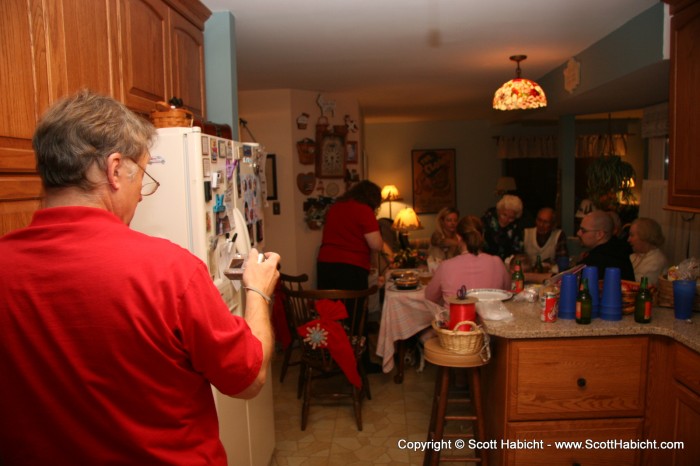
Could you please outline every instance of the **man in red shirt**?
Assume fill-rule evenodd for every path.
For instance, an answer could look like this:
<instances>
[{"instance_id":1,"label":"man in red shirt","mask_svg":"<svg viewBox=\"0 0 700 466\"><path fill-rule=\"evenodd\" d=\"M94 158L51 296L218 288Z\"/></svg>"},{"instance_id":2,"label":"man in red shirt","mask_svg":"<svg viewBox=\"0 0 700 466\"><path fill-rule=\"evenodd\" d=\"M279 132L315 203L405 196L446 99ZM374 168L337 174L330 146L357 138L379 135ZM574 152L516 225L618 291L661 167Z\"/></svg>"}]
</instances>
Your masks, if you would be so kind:
<instances>
[{"instance_id":1,"label":"man in red shirt","mask_svg":"<svg viewBox=\"0 0 700 466\"><path fill-rule=\"evenodd\" d=\"M248 260L243 278L247 291L246 319L231 315L202 262L186 250L166 240L141 234L128 227L138 203L160 185L144 171L155 134L153 126L110 98L83 91L52 106L39 123L33 141L45 193L44 207L36 212L29 226L0 237L0 374L0 464L18 465L144 464L227 465L226 454L219 439L217 417L211 386L232 397L251 398L261 390L274 345L266 300L277 282L279 255L268 252L266 261Z\"/></svg>"}]
</instances>

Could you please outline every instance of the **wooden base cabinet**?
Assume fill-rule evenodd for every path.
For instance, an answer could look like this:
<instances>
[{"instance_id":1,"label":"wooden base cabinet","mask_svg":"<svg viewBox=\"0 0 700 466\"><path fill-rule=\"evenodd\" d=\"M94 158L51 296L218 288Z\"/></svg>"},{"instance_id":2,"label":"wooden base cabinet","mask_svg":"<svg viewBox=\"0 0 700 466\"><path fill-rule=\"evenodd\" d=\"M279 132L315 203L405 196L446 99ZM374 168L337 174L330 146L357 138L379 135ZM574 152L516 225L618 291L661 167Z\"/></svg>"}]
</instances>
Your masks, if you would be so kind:
<instances>
[{"instance_id":1,"label":"wooden base cabinet","mask_svg":"<svg viewBox=\"0 0 700 466\"><path fill-rule=\"evenodd\" d=\"M677 342L664 338L658 338L653 341L650 369L651 380L649 385L648 408L646 422L646 437L661 442L683 442L682 446L677 444L675 448L644 451L643 465L660 466L694 466L700 464L700 354Z\"/></svg>"},{"instance_id":2,"label":"wooden base cabinet","mask_svg":"<svg viewBox=\"0 0 700 466\"><path fill-rule=\"evenodd\" d=\"M496 465L515 464L639 464L641 455L635 450L596 448L584 449L586 441L599 442L613 440L642 440L644 422L649 342L647 337L597 337L518 340L494 338L493 359L485 368L484 393L488 394L486 398L487 438L507 442L526 439L542 442L542 448L496 448L489 451L491 461ZM557 449L555 442L573 441L584 442L581 449Z\"/></svg>"},{"instance_id":3,"label":"wooden base cabinet","mask_svg":"<svg viewBox=\"0 0 700 466\"><path fill-rule=\"evenodd\" d=\"M613 441L625 441L642 438L643 424L641 418L629 419L585 420L534 422L518 422L508 423L505 437L511 441L537 439L542 443L528 445L528 448L506 449L504 455L507 464L513 464L533 466L606 465L612 466L640 464L641 450L633 448L622 448L622 444L614 445Z\"/></svg>"}]
</instances>

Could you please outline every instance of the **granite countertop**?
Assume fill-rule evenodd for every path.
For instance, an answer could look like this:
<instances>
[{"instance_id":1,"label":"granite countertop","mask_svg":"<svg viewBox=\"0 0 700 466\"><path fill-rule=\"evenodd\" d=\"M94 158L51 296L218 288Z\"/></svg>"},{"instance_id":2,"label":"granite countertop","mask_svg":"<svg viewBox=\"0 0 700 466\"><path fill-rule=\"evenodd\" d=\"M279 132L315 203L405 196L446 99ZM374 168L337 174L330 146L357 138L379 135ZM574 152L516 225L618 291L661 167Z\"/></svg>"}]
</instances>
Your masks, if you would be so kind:
<instances>
[{"instance_id":1,"label":"granite countertop","mask_svg":"<svg viewBox=\"0 0 700 466\"><path fill-rule=\"evenodd\" d=\"M660 335L667 336L700 353L700 313L694 313L690 321L675 320L672 308L654 307L652 314L652 321L648 324L639 324L634 321L633 315L623 315L621 321L607 321L600 319L594 319L590 325L577 325L574 320L559 319L552 323L545 323L540 320L540 309L538 303L518 302L506 302L504 303L512 315L512 319L499 321L483 320L483 325L488 334L499 337L514 339L614 336L643 335Z\"/></svg>"}]
</instances>

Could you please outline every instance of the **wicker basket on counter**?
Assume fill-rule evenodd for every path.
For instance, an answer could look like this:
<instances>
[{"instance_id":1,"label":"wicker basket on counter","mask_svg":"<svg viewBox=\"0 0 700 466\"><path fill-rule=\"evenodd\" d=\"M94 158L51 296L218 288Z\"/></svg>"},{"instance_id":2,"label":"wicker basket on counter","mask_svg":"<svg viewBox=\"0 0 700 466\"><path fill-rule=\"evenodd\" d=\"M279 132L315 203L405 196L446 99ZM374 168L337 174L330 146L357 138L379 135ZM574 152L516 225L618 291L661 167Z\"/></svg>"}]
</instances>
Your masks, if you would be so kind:
<instances>
[{"instance_id":1,"label":"wicker basket on counter","mask_svg":"<svg viewBox=\"0 0 700 466\"><path fill-rule=\"evenodd\" d=\"M459 354L474 354L480 352L484 348L485 334L482 328L472 321L461 321L451 330L442 328L438 325L438 321L433 321L432 326L438 336L440 344L446 350ZM460 326L470 326L471 330L467 331L459 330Z\"/></svg>"},{"instance_id":2,"label":"wicker basket on counter","mask_svg":"<svg viewBox=\"0 0 700 466\"><path fill-rule=\"evenodd\" d=\"M165 102L156 102L156 109L151 111L150 116L150 120L156 128L179 127L191 127L193 123L193 113L183 108L172 108Z\"/></svg>"}]
</instances>

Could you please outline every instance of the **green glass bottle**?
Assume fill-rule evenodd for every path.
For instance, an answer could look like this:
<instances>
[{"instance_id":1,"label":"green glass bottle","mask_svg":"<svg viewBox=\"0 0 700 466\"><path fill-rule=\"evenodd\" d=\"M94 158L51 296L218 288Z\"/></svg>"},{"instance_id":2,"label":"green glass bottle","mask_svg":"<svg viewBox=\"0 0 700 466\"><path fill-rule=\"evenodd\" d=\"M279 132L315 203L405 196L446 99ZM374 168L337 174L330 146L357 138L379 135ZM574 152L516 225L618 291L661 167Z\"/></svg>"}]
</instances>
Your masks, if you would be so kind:
<instances>
[{"instance_id":1,"label":"green glass bottle","mask_svg":"<svg viewBox=\"0 0 700 466\"><path fill-rule=\"evenodd\" d=\"M576 303L576 308L575 319L577 324L591 324L592 302L592 298L589 290L587 278L582 278L581 288L577 296Z\"/></svg>"},{"instance_id":2,"label":"green glass bottle","mask_svg":"<svg viewBox=\"0 0 700 466\"><path fill-rule=\"evenodd\" d=\"M534 272L537 273L542 273L544 272L544 268L542 262L541 256L539 255L537 255L536 259L536 263L534 268Z\"/></svg>"},{"instance_id":3,"label":"green glass bottle","mask_svg":"<svg viewBox=\"0 0 700 466\"><path fill-rule=\"evenodd\" d=\"M652 296L650 291L648 288L648 280L646 276L643 276L641 280L640 288L635 301L635 309L634 314L635 322L645 324L651 322L652 302Z\"/></svg>"},{"instance_id":4,"label":"green glass bottle","mask_svg":"<svg viewBox=\"0 0 700 466\"><path fill-rule=\"evenodd\" d=\"M511 290L515 293L520 293L524 288L524 275L522 271L521 264L520 260L516 260L511 278L512 279Z\"/></svg>"}]
</instances>

